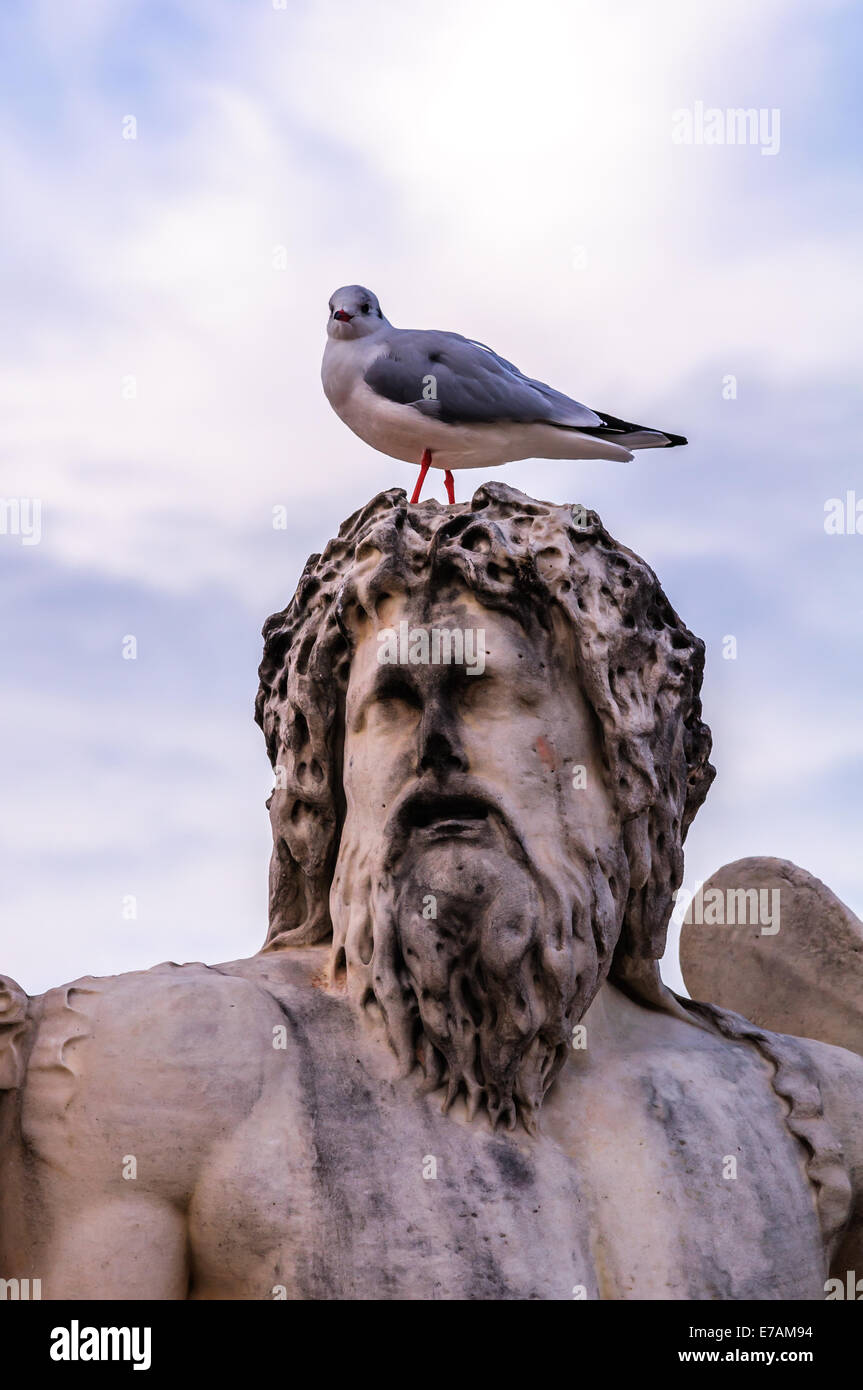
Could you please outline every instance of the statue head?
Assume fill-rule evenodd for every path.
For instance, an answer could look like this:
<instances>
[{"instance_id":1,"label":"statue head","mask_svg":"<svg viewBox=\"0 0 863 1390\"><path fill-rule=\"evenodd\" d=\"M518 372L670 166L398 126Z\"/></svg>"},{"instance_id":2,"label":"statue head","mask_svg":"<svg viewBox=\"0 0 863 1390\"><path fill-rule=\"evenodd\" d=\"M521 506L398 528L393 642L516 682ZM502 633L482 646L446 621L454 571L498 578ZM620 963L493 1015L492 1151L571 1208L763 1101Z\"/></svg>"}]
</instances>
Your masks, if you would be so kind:
<instances>
[{"instance_id":1,"label":"statue head","mask_svg":"<svg viewBox=\"0 0 863 1390\"><path fill-rule=\"evenodd\" d=\"M330 979L387 1038L406 1071L418 1065L429 1088L446 1085L448 1104L463 1090L469 1114L485 1104L493 1123L534 1125L539 1104L566 1056L572 1030L608 975L630 991L650 994L683 866L683 840L714 776L700 702L704 647L679 620L649 566L610 537L594 512L536 501L502 484L485 484L462 506L408 505L402 489L382 493L347 521L323 554L310 557L293 601L267 622L256 712L277 778L269 804L273 833L267 950L331 940Z\"/></svg>"}]
</instances>

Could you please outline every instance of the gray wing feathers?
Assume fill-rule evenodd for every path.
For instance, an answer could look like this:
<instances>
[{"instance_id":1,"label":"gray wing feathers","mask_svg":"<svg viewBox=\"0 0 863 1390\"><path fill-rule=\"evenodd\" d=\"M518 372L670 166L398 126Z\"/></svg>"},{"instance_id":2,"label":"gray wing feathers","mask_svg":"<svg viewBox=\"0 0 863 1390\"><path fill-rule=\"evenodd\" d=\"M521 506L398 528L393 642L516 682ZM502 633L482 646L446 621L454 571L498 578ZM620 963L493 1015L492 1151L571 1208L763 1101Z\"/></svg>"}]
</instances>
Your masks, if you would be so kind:
<instances>
[{"instance_id":1,"label":"gray wing feathers","mask_svg":"<svg viewBox=\"0 0 863 1390\"><path fill-rule=\"evenodd\" d=\"M599 426L602 422L595 412L540 382L524 377L516 367L483 345L456 334L431 331L398 330L390 339L388 349L371 364L363 379L378 395L453 424L509 422L525 423L541 421L577 428Z\"/></svg>"}]
</instances>

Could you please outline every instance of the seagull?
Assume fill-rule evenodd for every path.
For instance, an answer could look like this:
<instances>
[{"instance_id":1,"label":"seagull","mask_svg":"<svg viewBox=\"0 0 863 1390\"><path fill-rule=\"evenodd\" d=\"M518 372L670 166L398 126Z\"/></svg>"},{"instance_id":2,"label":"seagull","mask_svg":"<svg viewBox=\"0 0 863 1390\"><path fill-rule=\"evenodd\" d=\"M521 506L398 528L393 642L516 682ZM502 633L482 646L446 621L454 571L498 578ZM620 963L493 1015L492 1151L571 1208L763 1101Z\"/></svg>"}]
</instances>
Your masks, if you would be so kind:
<instances>
[{"instance_id":1,"label":"seagull","mask_svg":"<svg viewBox=\"0 0 863 1390\"><path fill-rule=\"evenodd\" d=\"M632 450L686 445L685 437L631 423L586 406L521 371L484 344L449 331L397 329L384 317L376 294L357 284L338 288L331 297L322 372L323 391L335 412L362 440L388 456L421 466L411 503L418 503L429 466L443 470L448 502L455 503L452 470L494 467L524 458L633 460Z\"/></svg>"}]
</instances>

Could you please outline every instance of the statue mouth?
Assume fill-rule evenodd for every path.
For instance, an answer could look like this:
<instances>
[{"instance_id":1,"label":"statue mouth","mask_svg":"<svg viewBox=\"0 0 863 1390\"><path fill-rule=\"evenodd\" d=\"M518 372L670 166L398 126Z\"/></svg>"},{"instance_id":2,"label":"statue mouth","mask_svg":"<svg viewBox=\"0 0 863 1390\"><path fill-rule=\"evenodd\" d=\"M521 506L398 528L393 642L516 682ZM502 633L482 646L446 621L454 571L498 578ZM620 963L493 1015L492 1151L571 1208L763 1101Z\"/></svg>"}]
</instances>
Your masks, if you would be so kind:
<instances>
[{"instance_id":1,"label":"statue mouth","mask_svg":"<svg viewBox=\"0 0 863 1390\"><path fill-rule=\"evenodd\" d=\"M424 839L469 838L485 838L491 809L482 799L472 796L439 794L439 795L413 797L404 810L404 826L409 834L420 833Z\"/></svg>"},{"instance_id":2,"label":"statue mouth","mask_svg":"<svg viewBox=\"0 0 863 1390\"><path fill-rule=\"evenodd\" d=\"M457 790L441 790L439 786L429 785L416 787L404 796L394 811L392 826L392 842L397 853L411 842L426 844L435 841L455 839L490 843L500 829L498 824L500 813L492 800L478 793L471 787L463 787Z\"/></svg>"},{"instance_id":3,"label":"statue mouth","mask_svg":"<svg viewBox=\"0 0 863 1390\"><path fill-rule=\"evenodd\" d=\"M469 776L449 776L444 783L436 777L427 776L411 782L394 804L384 832L387 849L385 861L390 870L394 870L402 855L411 848L422 851L435 845L464 843L486 851L498 850L524 859L526 852L522 838L503 800L494 789Z\"/></svg>"}]
</instances>

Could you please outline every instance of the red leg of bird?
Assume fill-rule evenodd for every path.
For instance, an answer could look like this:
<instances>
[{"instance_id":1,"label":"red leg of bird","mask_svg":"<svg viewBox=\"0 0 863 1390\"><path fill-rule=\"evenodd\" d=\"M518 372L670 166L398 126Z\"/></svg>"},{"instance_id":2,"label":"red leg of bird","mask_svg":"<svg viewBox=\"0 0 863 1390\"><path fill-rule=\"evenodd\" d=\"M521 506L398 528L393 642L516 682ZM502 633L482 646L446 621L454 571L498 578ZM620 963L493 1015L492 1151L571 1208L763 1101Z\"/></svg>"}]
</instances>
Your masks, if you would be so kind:
<instances>
[{"instance_id":1,"label":"red leg of bird","mask_svg":"<svg viewBox=\"0 0 863 1390\"><path fill-rule=\"evenodd\" d=\"M450 470L445 470L444 479L448 500L451 505L455 503L454 486L454 481L453 476Z\"/></svg>"},{"instance_id":2,"label":"red leg of bird","mask_svg":"<svg viewBox=\"0 0 863 1390\"><path fill-rule=\"evenodd\" d=\"M431 463L431 450L425 449L423 453L420 467L420 471L411 500L411 504L415 504L419 502L422 488L425 478Z\"/></svg>"}]
</instances>

